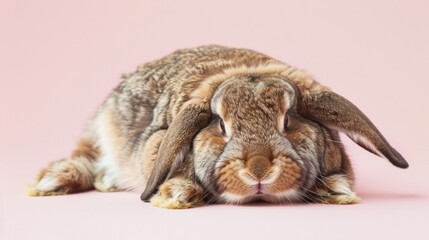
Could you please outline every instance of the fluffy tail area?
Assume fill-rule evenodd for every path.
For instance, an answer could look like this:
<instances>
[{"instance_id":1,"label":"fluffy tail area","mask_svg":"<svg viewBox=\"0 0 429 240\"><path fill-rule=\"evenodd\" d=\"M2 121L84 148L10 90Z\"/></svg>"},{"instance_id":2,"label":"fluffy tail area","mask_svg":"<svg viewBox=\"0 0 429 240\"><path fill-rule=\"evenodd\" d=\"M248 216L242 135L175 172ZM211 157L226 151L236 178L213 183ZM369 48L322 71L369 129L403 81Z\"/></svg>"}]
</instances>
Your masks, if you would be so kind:
<instances>
[{"instance_id":1,"label":"fluffy tail area","mask_svg":"<svg viewBox=\"0 0 429 240\"><path fill-rule=\"evenodd\" d=\"M28 189L28 194L31 196L47 196L60 195L85 191L89 190L94 188L94 163L99 155L98 150L91 142L82 140L78 145L77 149L73 152L72 157L53 162L46 168L42 169L36 178L36 183Z\"/></svg>"}]
</instances>

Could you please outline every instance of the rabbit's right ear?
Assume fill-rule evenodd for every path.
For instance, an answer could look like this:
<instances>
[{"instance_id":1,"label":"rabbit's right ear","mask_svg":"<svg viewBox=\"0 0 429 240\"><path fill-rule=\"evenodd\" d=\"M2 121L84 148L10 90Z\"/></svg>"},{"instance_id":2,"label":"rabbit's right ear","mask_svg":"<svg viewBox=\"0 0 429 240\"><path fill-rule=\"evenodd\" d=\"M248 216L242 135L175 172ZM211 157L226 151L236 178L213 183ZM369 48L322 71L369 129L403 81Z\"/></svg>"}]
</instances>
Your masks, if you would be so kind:
<instances>
[{"instance_id":1,"label":"rabbit's right ear","mask_svg":"<svg viewBox=\"0 0 429 240\"><path fill-rule=\"evenodd\" d=\"M298 111L301 115L325 125L326 127L340 131L346 134L360 146L373 153L389 160L394 165L400 168L407 168L409 163L393 148L390 145L384 137L363 112L359 110L356 106L346 99L338 94L320 86L315 82L313 88L297 87L300 91L300 100L298 103Z\"/></svg>"},{"instance_id":2,"label":"rabbit's right ear","mask_svg":"<svg viewBox=\"0 0 429 240\"><path fill-rule=\"evenodd\" d=\"M209 104L210 103L195 99L188 102L177 115L169 127L161 143L155 163L146 187L141 196L141 200L148 201L156 192L161 184L166 180L171 177L184 160L191 147L192 141L198 132L209 124L211 116Z\"/></svg>"}]
</instances>

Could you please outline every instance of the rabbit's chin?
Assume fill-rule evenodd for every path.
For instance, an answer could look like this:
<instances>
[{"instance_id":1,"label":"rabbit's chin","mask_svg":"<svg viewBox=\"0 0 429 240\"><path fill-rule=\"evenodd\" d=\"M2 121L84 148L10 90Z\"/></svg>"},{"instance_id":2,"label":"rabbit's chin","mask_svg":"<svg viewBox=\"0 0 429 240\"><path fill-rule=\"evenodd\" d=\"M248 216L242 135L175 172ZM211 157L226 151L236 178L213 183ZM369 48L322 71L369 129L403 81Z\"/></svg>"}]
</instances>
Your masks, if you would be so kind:
<instances>
[{"instance_id":1,"label":"rabbit's chin","mask_svg":"<svg viewBox=\"0 0 429 240\"><path fill-rule=\"evenodd\" d=\"M260 193L244 196L228 192L224 192L220 195L218 197L219 200L225 203L232 204L243 204L255 202L259 202L282 203L282 204L298 202L302 200L302 194L298 190L290 189L284 192L272 194L264 193Z\"/></svg>"}]
</instances>

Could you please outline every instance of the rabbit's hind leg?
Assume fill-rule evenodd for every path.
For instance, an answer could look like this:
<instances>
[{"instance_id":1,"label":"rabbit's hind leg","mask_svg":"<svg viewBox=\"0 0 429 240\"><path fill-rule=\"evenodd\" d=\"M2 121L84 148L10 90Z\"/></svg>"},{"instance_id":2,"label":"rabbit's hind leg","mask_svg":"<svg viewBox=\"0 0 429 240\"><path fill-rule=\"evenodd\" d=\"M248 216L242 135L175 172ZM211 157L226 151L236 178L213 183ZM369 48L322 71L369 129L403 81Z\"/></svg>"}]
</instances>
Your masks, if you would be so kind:
<instances>
[{"instance_id":1,"label":"rabbit's hind leg","mask_svg":"<svg viewBox=\"0 0 429 240\"><path fill-rule=\"evenodd\" d=\"M85 191L93 189L94 175L94 163L99 155L99 150L91 140L81 139L76 149L72 154L71 157L50 163L47 168L42 169L36 178L36 183L28 189L28 194L31 196L47 196L60 195Z\"/></svg>"}]
</instances>

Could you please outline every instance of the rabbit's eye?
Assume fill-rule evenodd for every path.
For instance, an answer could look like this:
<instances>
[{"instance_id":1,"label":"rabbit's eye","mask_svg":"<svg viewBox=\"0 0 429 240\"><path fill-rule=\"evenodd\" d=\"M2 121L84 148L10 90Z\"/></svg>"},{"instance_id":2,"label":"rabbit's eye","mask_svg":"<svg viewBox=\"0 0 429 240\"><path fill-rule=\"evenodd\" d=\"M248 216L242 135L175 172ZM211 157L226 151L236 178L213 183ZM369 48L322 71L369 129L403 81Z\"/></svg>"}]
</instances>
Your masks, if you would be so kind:
<instances>
[{"instance_id":1,"label":"rabbit's eye","mask_svg":"<svg viewBox=\"0 0 429 240\"><path fill-rule=\"evenodd\" d=\"M284 131L288 130L289 124L289 119L287 114L285 114L284 120L283 125L284 123L284 129L283 127Z\"/></svg>"},{"instance_id":2,"label":"rabbit's eye","mask_svg":"<svg viewBox=\"0 0 429 240\"><path fill-rule=\"evenodd\" d=\"M225 131L225 127L224 123L222 119L219 120L219 125L223 135L224 134L227 133Z\"/></svg>"}]
</instances>

